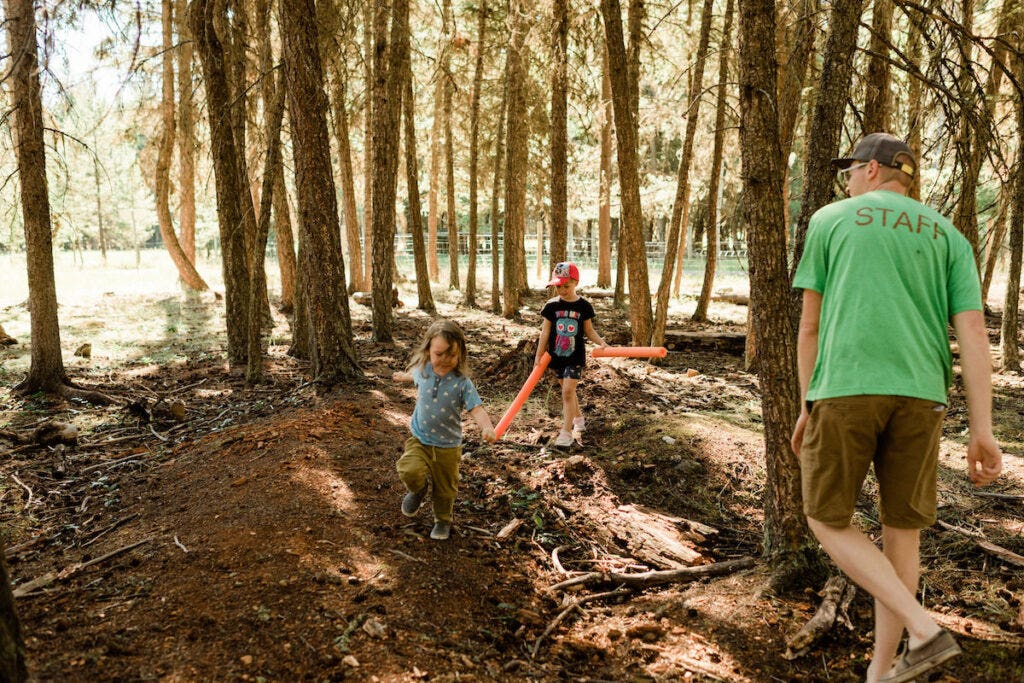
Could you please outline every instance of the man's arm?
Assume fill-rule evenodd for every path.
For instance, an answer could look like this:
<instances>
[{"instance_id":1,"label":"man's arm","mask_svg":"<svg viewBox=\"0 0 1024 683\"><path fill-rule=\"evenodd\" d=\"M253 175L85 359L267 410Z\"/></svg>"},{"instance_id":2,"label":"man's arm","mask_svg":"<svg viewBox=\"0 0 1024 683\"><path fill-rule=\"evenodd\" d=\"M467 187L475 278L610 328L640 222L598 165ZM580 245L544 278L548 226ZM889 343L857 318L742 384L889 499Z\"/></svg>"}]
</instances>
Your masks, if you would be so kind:
<instances>
[{"instance_id":1,"label":"man's arm","mask_svg":"<svg viewBox=\"0 0 1024 683\"><path fill-rule=\"evenodd\" d=\"M552 326L551 321L545 318L542 323L535 358L535 366L540 364L540 360L547 348Z\"/></svg>"},{"instance_id":2,"label":"man's arm","mask_svg":"<svg viewBox=\"0 0 1024 683\"><path fill-rule=\"evenodd\" d=\"M792 435L791 444L794 454L799 455L804 432L809 415L806 405L806 398L810 382L817 359L820 316L822 300L822 294L813 290L803 289L801 317L799 325L797 350L798 358L798 372L800 387L800 401L801 411Z\"/></svg>"},{"instance_id":3,"label":"man's arm","mask_svg":"<svg viewBox=\"0 0 1024 683\"><path fill-rule=\"evenodd\" d=\"M952 321L960 349L960 360L962 375L966 391L969 423L969 440L967 453L968 475L976 486L988 485L999 476L1002 466L1002 452L993 435L991 412L992 397L991 380L991 363L989 342L982 311L970 310L953 315Z\"/></svg>"},{"instance_id":4,"label":"man's arm","mask_svg":"<svg viewBox=\"0 0 1024 683\"><path fill-rule=\"evenodd\" d=\"M488 442L493 443L497 440L496 434L492 422L483 405L479 405L469 412L471 416L475 421L481 430L483 439Z\"/></svg>"}]
</instances>

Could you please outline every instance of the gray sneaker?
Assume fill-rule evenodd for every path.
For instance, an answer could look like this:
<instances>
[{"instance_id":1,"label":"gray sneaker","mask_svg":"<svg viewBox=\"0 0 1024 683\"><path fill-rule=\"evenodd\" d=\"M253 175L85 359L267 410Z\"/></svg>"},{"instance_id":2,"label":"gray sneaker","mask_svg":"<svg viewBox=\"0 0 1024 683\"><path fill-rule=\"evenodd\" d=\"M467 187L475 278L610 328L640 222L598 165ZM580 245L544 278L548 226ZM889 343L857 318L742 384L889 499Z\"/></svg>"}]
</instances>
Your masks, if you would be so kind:
<instances>
[{"instance_id":1,"label":"gray sneaker","mask_svg":"<svg viewBox=\"0 0 1024 683\"><path fill-rule=\"evenodd\" d=\"M451 522L440 520L436 520L433 528L430 534L430 538L437 540L446 540L449 538L451 529Z\"/></svg>"},{"instance_id":2,"label":"gray sneaker","mask_svg":"<svg viewBox=\"0 0 1024 683\"><path fill-rule=\"evenodd\" d=\"M407 492L403 498L401 506L401 510L404 516L412 517L416 515L422 503L428 488L426 483L419 492Z\"/></svg>"},{"instance_id":3,"label":"gray sneaker","mask_svg":"<svg viewBox=\"0 0 1024 683\"><path fill-rule=\"evenodd\" d=\"M880 683L907 683L917 678L946 661L960 654L961 649L951 634L947 630L943 629L928 641L914 649L907 648L887 675L881 677Z\"/></svg>"}]
</instances>

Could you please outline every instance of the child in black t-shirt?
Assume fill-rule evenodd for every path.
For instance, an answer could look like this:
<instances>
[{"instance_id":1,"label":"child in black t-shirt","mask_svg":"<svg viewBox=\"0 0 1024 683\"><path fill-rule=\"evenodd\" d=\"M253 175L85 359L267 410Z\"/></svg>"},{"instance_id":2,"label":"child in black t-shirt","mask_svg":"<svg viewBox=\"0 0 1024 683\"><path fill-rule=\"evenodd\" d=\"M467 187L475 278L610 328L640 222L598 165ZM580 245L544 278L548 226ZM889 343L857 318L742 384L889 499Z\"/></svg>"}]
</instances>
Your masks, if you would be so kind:
<instances>
[{"instance_id":1,"label":"child in black t-shirt","mask_svg":"<svg viewBox=\"0 0 1024 683\"><path fill-rule=\"evenodd\" d=\"M562 262L555 265L548 286L556 288L557 296L546 303L541 312L543 320L534 364L538 365L545 350L552 356L548 368L554 372L561 386L563 410L563 424L553 446L564 448L571 446L574 440L573 432L582 432L584 428L584 419L580 411L576 390L586 363L585 339L589 339L600 347L608 346L592 325L595 314L593 306L576 293L580 272L574 263Z\"/></svg>"}]
</instances>

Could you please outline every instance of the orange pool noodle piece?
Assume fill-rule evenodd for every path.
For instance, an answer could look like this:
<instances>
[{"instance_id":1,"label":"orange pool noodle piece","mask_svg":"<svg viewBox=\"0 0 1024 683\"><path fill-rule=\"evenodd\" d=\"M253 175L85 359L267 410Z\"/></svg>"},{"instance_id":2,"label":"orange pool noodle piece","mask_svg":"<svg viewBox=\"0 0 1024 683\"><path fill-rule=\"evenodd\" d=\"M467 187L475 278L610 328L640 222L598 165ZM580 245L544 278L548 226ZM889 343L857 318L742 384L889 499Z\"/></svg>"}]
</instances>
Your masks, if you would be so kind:
<instances>
[{"instance_id":1,"label":"orange pool noodle piece","mask_svg":"<svg viewBox=\"0 0 1024 683\"><path fill-rule=\"evenodd\" d=\"M640 347L618 346L616 347L598 347L593 350L592 356L596 358L607 357L652 358L657 357L665 357L668 350L664 347Z\"/></svg>"},{"instance_id":2,"label":"orange pool noodle piece","mask_svg":"<svg viewBox=\"0 0 1024 683\"><path fill-rule=\"evenodd\" d=\"M500 440L511 423L515 416L524 404L546 369L551 359L549 353L545 351L542 356L539 363L533 370L509 407L499 421L495 429L496 438Z\"/></svg>"}]
</instances>

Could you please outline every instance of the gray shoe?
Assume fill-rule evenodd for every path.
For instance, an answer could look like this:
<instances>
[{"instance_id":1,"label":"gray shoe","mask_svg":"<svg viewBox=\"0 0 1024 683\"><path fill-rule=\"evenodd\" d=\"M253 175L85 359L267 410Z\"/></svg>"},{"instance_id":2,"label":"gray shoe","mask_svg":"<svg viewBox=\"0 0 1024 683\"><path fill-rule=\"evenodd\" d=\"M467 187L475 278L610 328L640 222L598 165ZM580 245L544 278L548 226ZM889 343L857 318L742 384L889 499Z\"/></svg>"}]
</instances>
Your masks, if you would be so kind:
<instances>
[{"instance_id":1,"label":"gray shoe","mask_svg":"<svg viewBox=\"0 0 1024 683\"><path fill-rule=\"evenodd\" d=\"M436 520L433 528L430 534L430 538L437 540L446 540L449 538L451 529L451 522L440 520Z\"/></svg>"},{"instance_id":2,"label":"gray shoe","mask_svg":"<svg viewBox=\"0 0 1024 683\"><path fill-rule=\"evenodd\" d=\"M905 683L911 681L937 666L961 653L961 649L949 631L942 629L939 633L917 648L912 649L908 647L889 673L880 679L880 683Z\"/></svg>"},{"instance_id":3,"label":"gray shoe","mask_svg":"<svg viewBox=\"0 0 1024 683\"><path fill-rule=\"evenodd\" d=\"M401 506L401 510L404 516L412 517L416 515L422 503L428 488L426 483L419 492L407 492L403 498Z\"/></svg>"}]
</instances>

